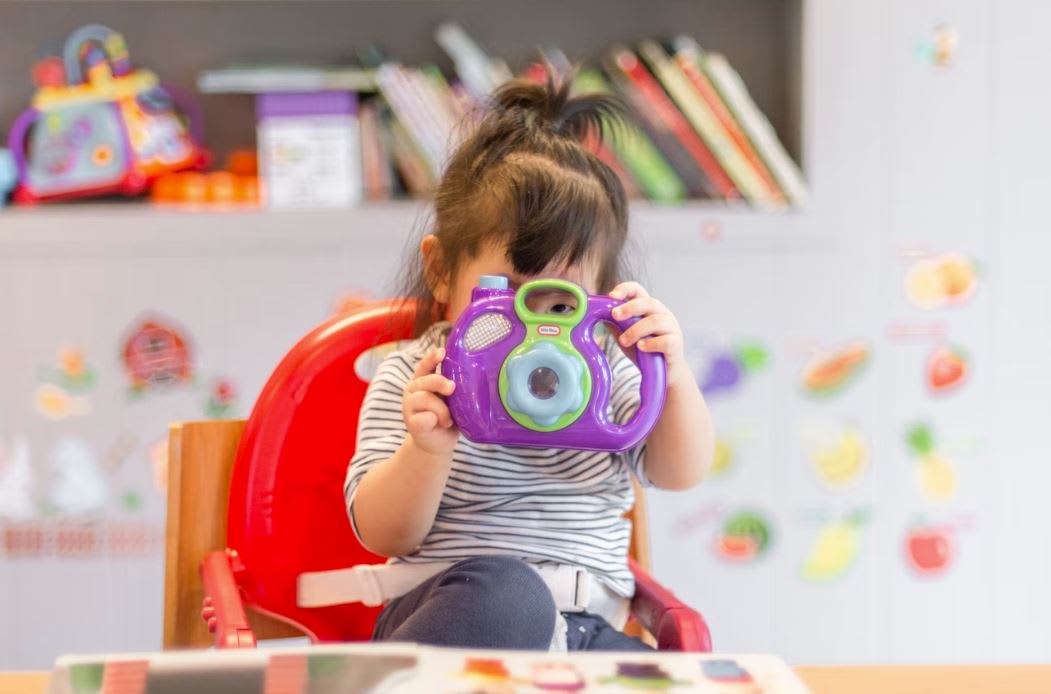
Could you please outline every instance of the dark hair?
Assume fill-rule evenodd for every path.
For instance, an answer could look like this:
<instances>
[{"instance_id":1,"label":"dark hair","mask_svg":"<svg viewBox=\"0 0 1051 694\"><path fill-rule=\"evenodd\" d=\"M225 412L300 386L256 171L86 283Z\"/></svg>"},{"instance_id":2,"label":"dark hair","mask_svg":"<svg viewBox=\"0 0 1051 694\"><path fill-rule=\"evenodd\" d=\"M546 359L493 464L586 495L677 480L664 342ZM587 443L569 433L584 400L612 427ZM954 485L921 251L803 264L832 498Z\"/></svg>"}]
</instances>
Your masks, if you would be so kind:
<instances>
[{"instance_id":1,"label":"dark hair","mask_svg":"<svg viewBox=\"0 0 1051 694\"><path fill-rule=\"evenodd\" d=\"M598 290L608 292L622 277L621 253L627 237L627 206L625 190L615 172L587 148L587 138L600 138L620 120L625 108L612 96L596 94L570 96L571 74L559 79L549 68L545 84L516 78L494 92L488 110L453 153L435 193L433 234L438 238L440 270L425 268L417 246L403 282L402 295L417 301L416 335L441 318L446 307L435 300L427 273L444 272L452 283L463 258L474 258L487 243L506 242L510 262L517 272L530 276L557 262L572 265L591 257L599 262Z\"/></svg>"}]
</instances>

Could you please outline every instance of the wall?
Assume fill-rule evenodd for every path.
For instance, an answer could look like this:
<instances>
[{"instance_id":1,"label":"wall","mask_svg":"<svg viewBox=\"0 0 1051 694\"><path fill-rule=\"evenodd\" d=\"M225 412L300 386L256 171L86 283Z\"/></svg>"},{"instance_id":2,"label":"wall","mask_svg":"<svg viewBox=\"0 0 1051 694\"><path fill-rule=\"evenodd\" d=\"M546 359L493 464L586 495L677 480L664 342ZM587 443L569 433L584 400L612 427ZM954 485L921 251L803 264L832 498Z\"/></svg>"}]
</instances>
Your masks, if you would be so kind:
<instances>
[{"instance_id":1,"label":"wall","mask_svg":"<svg viewBox=\"0 0 1051 694\"><path fill-rule=\"evenodd\" d=\"M1039 437L1051 390L1051 368L1045 363L1049 285L1041 197L1048 184L1046 127L1051 106L1041 85L1050 50L1040 32L1049 10L1021 0L905 1L812 0L802 10L801 136L815 204L805 213L780 216L693 206L675 210L635 206L633 225L645 253L648 281L681 317L701 379L713 361L746 341L765 349L769 363L710 397L718 428L735 455L727 473L686 494L655 493L650 505L656 574L709 617L719 651L778 651L794 662L1046 661L1051 645L1038 617L1048 612L1051 559L1041 533L1043 492L1049 481ZM159 522L164 499L152 489L149 450L169 419L203 416L212 376L232 377L242 395L232 414L243 414L268 370L291 341L327 314L346 290L389 288L397 255L415 222L416 208L397 205L340 215L175 215L94 207L83 217L69 210L0 215L0 364L0 442L10 448L16 432L31 439L36 483L48 492L60 440L89 439L99 460L130 430L135 446L112 474L112 489L138 491L141 507L107 506L110 521ZM0 667L44 667L59 651L155 648L159 644L161 568L158 553L105 561L57 557L44 561L0 560ZM197 382L130 400L118 348L122 334L150 311L174 321L195 340ZM63 344L79 345L100 374L91 404L98 416L45 422L31 407L42 374ZM907 301L903 285L912 265L957 250L981 267L975 294L961 305L922 310ZM836 395L813 399L800 390L800 373L815 352L862 339L871 353L868 367ZM828 490L811 463L812 449L833 446L846 427L861 433L869 465L844 490ZM731 563L712 550L723 524L739 509L754 509L767 519L773 540L754 561ZM952 529L953 559L940 576L918 576L905 559L904 537L918 520ZM930 424L937 452L957 474L958 484L938 500L919 484L923 461L906 446L905 431L919 420ZM935 397L923 387L924 360L943 342L966 348L973 374L959 391ZM802 570L823 531L858 511L857 524L819 582ZM942 69L931 63L936 27L943 23L958 36L952 64Z\"/></svg>"}]
</instances>

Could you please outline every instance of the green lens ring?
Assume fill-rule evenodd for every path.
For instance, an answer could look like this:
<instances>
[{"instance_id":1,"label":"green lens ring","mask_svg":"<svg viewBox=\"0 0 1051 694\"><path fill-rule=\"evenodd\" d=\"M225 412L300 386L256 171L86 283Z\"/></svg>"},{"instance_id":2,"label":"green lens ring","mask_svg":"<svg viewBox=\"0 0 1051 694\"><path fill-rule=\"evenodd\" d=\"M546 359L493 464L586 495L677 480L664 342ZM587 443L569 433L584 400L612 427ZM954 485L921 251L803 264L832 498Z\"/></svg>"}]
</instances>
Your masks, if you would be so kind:
<instances>
[{"instance_id":1,"label":"green lens ring","mask_svg":"<svg viewBox=\"0 0 1051 694\"><path fill-rule=\"evenodd\" d=\"M575 284L564 280L554 279L541 279L529 282L521 286L515 296L514 308L517 316L528 328L541 323L558 325L565 328L573 328L582 321L587 310L588 299L587 295L582 288ZM530 311L526 305L525 300L529 293L538 289L552 289L564 291L578 300L578 306L574 312L566 315L562 314L538 314Z\"/></svg>"}]
</instances>

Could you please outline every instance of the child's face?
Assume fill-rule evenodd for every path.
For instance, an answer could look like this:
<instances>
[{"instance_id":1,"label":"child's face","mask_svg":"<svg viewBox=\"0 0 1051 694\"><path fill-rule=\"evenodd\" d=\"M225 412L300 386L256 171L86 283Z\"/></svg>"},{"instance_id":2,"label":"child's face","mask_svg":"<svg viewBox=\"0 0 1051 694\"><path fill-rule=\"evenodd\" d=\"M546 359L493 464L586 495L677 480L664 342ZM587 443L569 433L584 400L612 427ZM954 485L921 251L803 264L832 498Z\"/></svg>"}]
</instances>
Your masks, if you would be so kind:
<instances>
[{"instance_id":1,"label":"child's face","mask_svg":"<svg viewBox=\"0 0 1051 694\"><path fill-rule=\"evenodd\" d=\"M593 262L585 262L577 265L545 268L543 272L535 276L525 276L516 272L507 256L507 249L503 246L490 245L484 248L476 257L467 259L462 264L451 283L444 283L436 288L435 294L438 301L448 304L447 320L455 321L470 303L472 291L477 285L482 275L505 275L509 281L509 288L515 289L532 280L542 278L563 279L581 286L590 294L597 294L598 264ZM534 313L571 313L577 306L576 298L567 292L555 290L539 290L530 293L526 298L527 307Z\"/></svg>"}]
</instances>

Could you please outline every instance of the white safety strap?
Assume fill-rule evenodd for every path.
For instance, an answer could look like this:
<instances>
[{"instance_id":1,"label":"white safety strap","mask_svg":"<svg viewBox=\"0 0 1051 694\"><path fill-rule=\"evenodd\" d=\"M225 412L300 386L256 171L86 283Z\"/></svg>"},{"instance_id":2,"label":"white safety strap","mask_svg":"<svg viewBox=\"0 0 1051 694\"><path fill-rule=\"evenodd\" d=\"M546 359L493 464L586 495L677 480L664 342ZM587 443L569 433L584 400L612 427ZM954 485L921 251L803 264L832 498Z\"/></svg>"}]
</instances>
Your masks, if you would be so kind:
<instances>
[{"instance_id":1,"label":"white safety strap","mask_svg":"<svg viewBox=\"0 0 1051 694\"><path fill-rule=\"evenodd\" d=\"M297 579L297 605L305 609L357 602L370 606L378 606L403 595L428 579L452 566L453 562L427 562L368 565L359 565L350 568L301 573ZM601 615L619 628L626 618L627 601L611 592L583 568L560 564L533 565L551 592L559 612L577 612L586 610Z\"/></svg>"}]
</instances>

